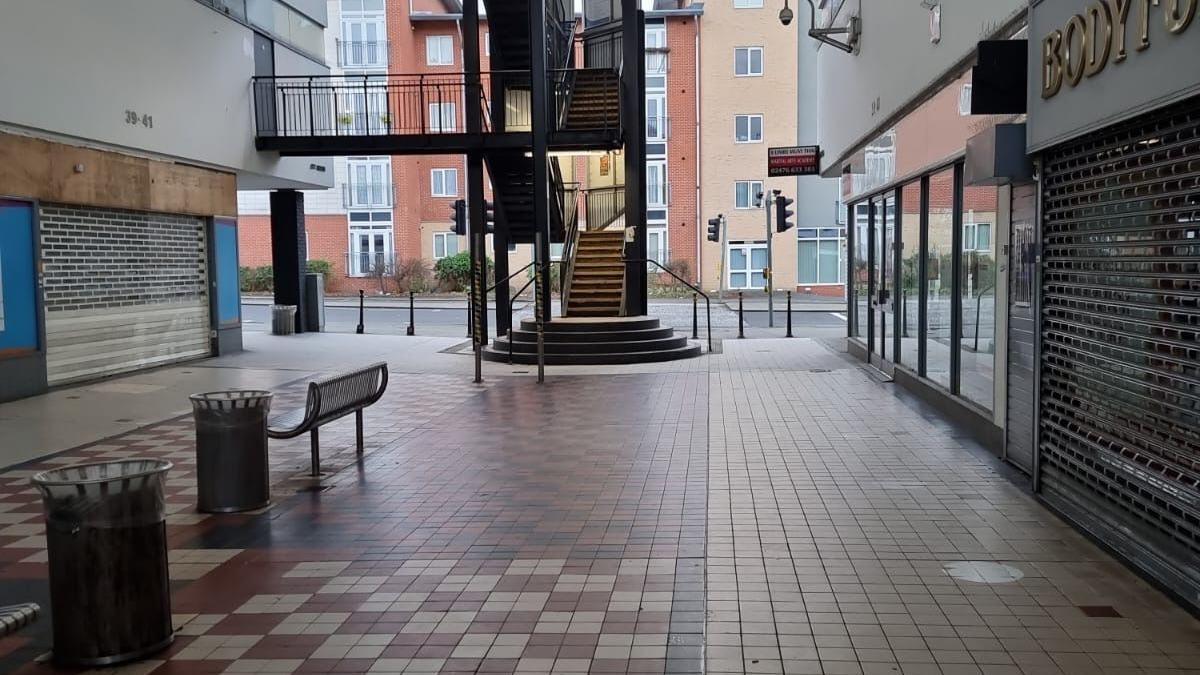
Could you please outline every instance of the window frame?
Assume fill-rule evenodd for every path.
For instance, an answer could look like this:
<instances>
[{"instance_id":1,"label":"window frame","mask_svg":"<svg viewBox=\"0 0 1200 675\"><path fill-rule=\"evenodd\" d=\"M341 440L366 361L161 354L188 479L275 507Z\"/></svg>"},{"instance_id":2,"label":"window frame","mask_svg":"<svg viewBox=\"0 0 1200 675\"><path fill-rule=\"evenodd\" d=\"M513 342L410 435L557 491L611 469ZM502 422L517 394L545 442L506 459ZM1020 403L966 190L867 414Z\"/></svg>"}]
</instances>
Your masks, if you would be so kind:
<instances>
[{"instance_id":1,"label":"window frame","mask_svg":"<svg viewBox=\"0 0 1200 675\"><path fill-rule=\"evenodd\" d=\"M435 261L456 255L460 252L459 247L459 237L456 233L447 231L448 232L434 232L432 257ZM453 242L454 252L449 254L447 251L449 242ZM442 250L442 254L438 256L438 248L440 242Z\"/></svg>"},{"instance_id":2,"label":"window frame","mask_svg":"<svg viewBox=\"0 0 1200 675\"><path fill-rule=\"evenodd\" d=\"M763 0L733 0L733 7L735 10L740 9L760 9L764 7L764 3Z\"/></svg>"},{"instance_id":3,"label":"window frame","mask_svg":"<svg viewBox=\"0 0 1200 675\"><path fill-rule=\"evenodd\" d=\"M797 258L796 281L797 286L836 286L845 284L846 274L844 262L846 258L846 229L843 225L834 227L815 227L797 228ZM821 281L820 264L821 246L822 242L836 242L838 249L838 263L836 267L837 277L836 281ZM800 248L803 242L815 242L817 249L817 256L816 281L803 281L800 267L801 263ZM825 236L822 231L831 229L837 230L837 237ZM815 236L802 236L806 231L815 231Z\"/></svg>"},{"instance_id":4,"label":"window frame","mask_svg":"<svg viewBox=\"0 0 1200 675\"><path fill-rule=\"evenodd\" d=\"M765 136L765 121L763 113L742 113L734 115L734 140L735 144L760 144L764 142ZM740 118L746 118L747 130L747 140L739 140L738 129L738 122ZM759 134L756 141L753 137L753 120L757 118L759 125Z\"/></svg>"},{"instance_id":5,"label":"window frame","mask_svg":"<svg viewBox=\"0 0 1200 675\"><path fill-rule=\"evenodd\" d=\"M430 169L431 185L431 196L437 198L459 198L458 171L457 167L439 167ZM445 177L448 175L454 175L454 192L446 192ZM437 189L438 180L437 176L441 176L442 190L440 193Z\"/></svg>"},{"instance_id":6,"label":"window frame","mask_svg":"<svg viewBox=\"0 0 1200 675\"><path fill-rule=\"evenodd\" d=\"M454 133L458 132L457 123L457 112L455 102L434 102L428 103L428 119L427 128L430 133Z\"/></svg>"},{"instance_id":7,"label":"window frame","mask_svg":"<svg viewBox=\"0 0 1200 675\"><path fill-rule=\"evenodd\" d=\"M455 66L454 46L453 35L428 35L426 38L426 65L434 67ZM437 50L436 61L433 58L433 48L435 44L439 45ZM442 58L448 55L449 61L445 62ZM448 47L443 48L443 44L448 45Z\"/></svg>"},{"instance_id":8,"label":"window frame","mask_svg":"<svg viewBox=\"0 0 1200 675\"><path fill-rule=\"evenodd\" d=\"M734 48L734 77L763 77L765 70L765 50L763 46L743 46ZM738 54L744 50L746 53L746 57L747 73L738 73ZM757 50L759 58L759 68L758 72L754 72L752 67L753 61L752 55Z\"/></svg>"},{"instance_id":9,"label":"window frame","mask_svg":"<svg viewBox=\"0 0 1200 675\"><path fill-rule=\"evenodd\" d=\"M764 182L762 180L749 179L743 180L735 181L734 198L734 210L754 210L762 207L754 204L756 192L765 192ZM747 184L749 188L747 192L748 206L738 206L738 187L743 184ZM757 191L753 188L756 184L759 186Z\"/></svg>"}]
</instances>

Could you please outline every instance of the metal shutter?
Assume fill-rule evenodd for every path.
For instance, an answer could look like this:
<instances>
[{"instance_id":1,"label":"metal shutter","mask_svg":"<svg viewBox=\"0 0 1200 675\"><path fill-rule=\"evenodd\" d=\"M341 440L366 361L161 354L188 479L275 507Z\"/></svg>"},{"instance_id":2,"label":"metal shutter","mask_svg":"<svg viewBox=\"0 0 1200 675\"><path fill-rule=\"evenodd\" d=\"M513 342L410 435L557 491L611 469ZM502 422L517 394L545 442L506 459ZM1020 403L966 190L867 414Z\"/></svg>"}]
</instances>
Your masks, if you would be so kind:
<instances>
[{"instance_id":1,"label":"metal shutter","mask_svg":"<svg viewBox=\"0 0 1200 675\"><path fill-rule=\"evenodd\" d=\"M43 204L40 210L45 295L48 380L52 386L81 381L208 356L211 351L205 220L190 216L64 205Z\"/></svg>"},{"instance_id":2,"label":"metal shutter","mask_svg":"<svg viewBox=\"0 0 1200 675\"><path fill-rule=\"evenodd\" d=\"M1072 141L1043 156L1043 249L1041 386L1039 451L1043 495L1052 505L1194 605L1200 605L1200 479L1200 203L1200 99L1194 98Z\"/></svg>"}]
</instances>

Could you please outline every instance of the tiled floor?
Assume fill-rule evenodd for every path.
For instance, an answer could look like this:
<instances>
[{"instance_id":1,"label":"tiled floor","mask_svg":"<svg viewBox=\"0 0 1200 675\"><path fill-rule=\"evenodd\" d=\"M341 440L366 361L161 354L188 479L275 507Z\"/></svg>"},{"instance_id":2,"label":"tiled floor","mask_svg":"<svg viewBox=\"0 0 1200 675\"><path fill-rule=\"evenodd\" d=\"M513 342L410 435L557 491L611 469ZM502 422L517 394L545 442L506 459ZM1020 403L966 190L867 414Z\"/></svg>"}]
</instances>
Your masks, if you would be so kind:
<instances>
[{"instance_id":1,"label":"tiled floor","mask_svg":"<svg viewBox=\"0 0 1200 675\"><path fill-rule=\"evenodd\" d=\"M367 456L354 462L352 420L321 434L330 475L315 486L306 477L307 439L272 444L275 505L260 513L212 516L195 513L190 419L173 419L0 475L0 603L46 598L46 568L38 499L27 481L33 469L102 457L157 456L176 462L167 485L176 639L173 647L123 674L344 672L697 673L1200 673L1200 624L1044 510L1006 476L1006 471L939 418L815 342L799 339L726 341L722 353L670 367L551 377L543 387L530 378L489 376L482 386L459 374L396 374L386 397L367 413ZM17 638L0 642L0 672L58 672L29 660L49 649L48 619ZM302 389L290 385L275 403L286 407Z\"/></svg>"}]
</instances>

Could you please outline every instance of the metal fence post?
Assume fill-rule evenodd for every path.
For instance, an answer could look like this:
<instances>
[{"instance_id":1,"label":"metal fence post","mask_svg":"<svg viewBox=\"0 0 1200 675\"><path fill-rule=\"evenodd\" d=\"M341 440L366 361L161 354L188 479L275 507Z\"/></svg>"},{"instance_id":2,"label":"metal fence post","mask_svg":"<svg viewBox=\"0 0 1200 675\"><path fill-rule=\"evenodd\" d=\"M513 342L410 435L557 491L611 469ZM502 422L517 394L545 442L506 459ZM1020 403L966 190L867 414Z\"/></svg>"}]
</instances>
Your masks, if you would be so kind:
<instances>
[{"instance_id":1,"label":"metal fence post","mask_svg":"<svg viewBox=\"0 0 1200 675\"><path fill-rule=\"evenodd\" d=\"M693 322L692 339L698 339L698 295L693 292Z\"/></svg>"},{"instance_id":2,"label":"metal fence post","mask_svg":"<svg viewBox=\"0 0 1200 675\"><path fill-rule=\"evenodd\" d=\"M739 321L738 328L738 338L740 339L744 338L743 300L743 291L738 291L738 317Z\"/></svg>"},{"instance_id":3,"label":"metal fence post","mask_svg":"<svg viewBox=\"0 0 1200 675\"><path fill-rule=\"evenodd\" d=\"M415 336L415 322L414 299L414 293L411 289L409 293L410 307L410 318L406 333L409 336Z\"/></svg>"},{"instance_id":4,"label":"metal fence post","mask_svg":"<svg viewBox=\"0 0 1200 675\"><path fill-rule=\"evenodd\" d=\"M792 304L792 293L790 290L786 292L787 300L787 330L786 337L790 338L793 337Z\"/></svg>"},{"instance_id":5,"label":"metal fence post","mask_svg":"<svg viewBox=\"0 0 1200 675\"><path fill-rule=\"evenodd\" d=\"M362 334L365 332L364 319L364 298L365 294L363 290L359 289L359 319L355 334Z\"/></svg>"}]
</instances>

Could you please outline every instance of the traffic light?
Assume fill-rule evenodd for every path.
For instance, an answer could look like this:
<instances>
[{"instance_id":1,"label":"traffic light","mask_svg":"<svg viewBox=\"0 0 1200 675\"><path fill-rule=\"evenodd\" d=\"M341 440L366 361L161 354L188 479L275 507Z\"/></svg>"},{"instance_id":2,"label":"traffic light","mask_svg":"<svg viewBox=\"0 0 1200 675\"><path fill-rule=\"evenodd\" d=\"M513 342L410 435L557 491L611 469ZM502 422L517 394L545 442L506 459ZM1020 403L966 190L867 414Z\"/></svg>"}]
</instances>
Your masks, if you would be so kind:
<instances>
[{"instance_id":1,"label":"traffic light","mask_svg":"<svg viewBox=\"0 0 1200 675\"><path fill-rule=\"evenodd\" d=\"M450 231L460 236L466 236L467 232L467 215L466 200L460 199L454 202L452 206L452 225Z\"/></svg>"},{"instance_id":2,"label":"traffic light","mask_svg":"<svg viewBox=\"0 0 1200 675\"><path fill-rule=\"evenodd\" d=\"M776 232L781 233L785 232L795 226L794 222L790 222L790 219L795 213L787 208L796 200L780 195L776 195L775 199L776 217Z\"/></svg>"},{"instance_id":3,"label":"traffic light","mask_svg":"<svg viewBox=\"0 0 1200 675\"><path fill-rule=\"evenodd\" d=\"M495 231L495 206L494 202L484 200L485 211L485 232L492 235Z\"/></svg>"},{"instance_id":4,"label":"traffic light","mask_svg":"<svg viewBox=\"0 0 1200 675\"><path fill-rule=\"evenodd\" d=\"M720 242L721 230L721 221L724 215L720 215L716 218L712 218L708 220L707 239L712 242Z\"/></svg>"}]
</instances>

